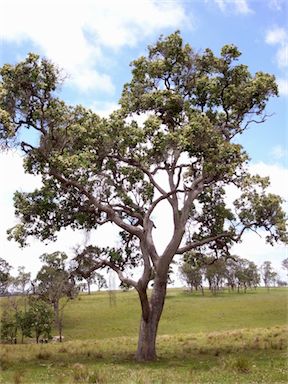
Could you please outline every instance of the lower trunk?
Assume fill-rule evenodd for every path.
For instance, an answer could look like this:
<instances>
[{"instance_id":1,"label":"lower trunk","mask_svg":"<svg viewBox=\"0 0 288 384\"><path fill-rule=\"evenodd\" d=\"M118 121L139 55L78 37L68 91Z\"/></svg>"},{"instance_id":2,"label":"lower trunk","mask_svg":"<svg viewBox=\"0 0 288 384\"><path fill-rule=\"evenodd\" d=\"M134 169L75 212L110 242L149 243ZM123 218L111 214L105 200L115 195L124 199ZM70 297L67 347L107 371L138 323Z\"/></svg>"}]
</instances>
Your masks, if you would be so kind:
<instances>
[{"instance_id":1,"label":"lower trunk","mask_svg":"<svg viewBox=\"0 0 288 384\"><path fill-rule=\"evenodd\" d=\"M60 336L60 341L62 341L61 338L62 329L60 316L59 309L59 302L57 301L56 300L53 304L54 311L54 315L55 327L57 328L59 336Z\"/></svg>"},{"instance_id":2,"label":"lower trunk","mask_svg":"<svg viewBox=\"0 0 288 384\"><path fill-rule=\"evenodd\" d=\"M166 293L166 289L167 283L165 280L163 281L156 277L154 283L153 291L151 297L150 302L144 303L143 302L140 294L140 298L142 306L142 314L140 326L138 343L138 347L136 355L136 360L141 361L152 361L157 358L156 351L156 339L159 321L163 310ZM146 304L150 308L143 308Z\"/></svg>"}]
</instances>

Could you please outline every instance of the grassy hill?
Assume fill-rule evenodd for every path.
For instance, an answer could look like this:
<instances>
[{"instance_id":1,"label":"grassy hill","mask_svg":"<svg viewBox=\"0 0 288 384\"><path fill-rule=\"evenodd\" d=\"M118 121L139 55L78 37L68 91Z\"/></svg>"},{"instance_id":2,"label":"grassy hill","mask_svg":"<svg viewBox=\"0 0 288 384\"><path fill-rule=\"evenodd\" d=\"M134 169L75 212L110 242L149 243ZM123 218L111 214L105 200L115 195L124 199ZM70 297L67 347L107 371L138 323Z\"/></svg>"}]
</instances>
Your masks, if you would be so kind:
<instances>
[{"instance_id":1,"label":"grassy hill","mask_svg":"<svg viewBox=\"0 0 288 384\"><path fill-rule=\"evenodd\" d=\"M0 356L2 383L137 383L141 384L160 383L234 383L276 383L286 383L288 378L285 369L287 349L287 289L278 288L269 290L259 289L238 294L225 292L212 297L208 292L203 298L200 294L189 294L180 289L169 289L165 308L159 327L158 348L159 359L156 363L136 364L132 358L136 349L140 313L140 309L136 292L117 292L112 303L107 292L95 293L90 296L82 295L69 303L65 311L64 330L65 342L61 344L37 345L33 344L19 345L2 345Z\"/></svg>"},{"instance_id":2,"label":"grassy hill","mask_svg":"<svg viewBox=\"0 0 288 384\"><path fill-rule=\"evenodd\" d=\"M219 331L243 328L268 327L276 325L284 325L287 320L287 298L285 294L288 292L285 288L279 288L268 291L264 289L259 289L238 294L226 291L213 296L208 292L203 296L199 294L190 294L180 289L172 289L168 290L164 311L159 327L159 334L171 335L175 334ZM87 339L91 338L100 339L121 336L137 336L140 317L140 305L135 291L125 292L119 292L115 293L115 305L110 305L108 292L95 293L90 296L82 295L70 303L65 312L64 329L65 338L73 339Z\"/></svg>"}]
</instances>

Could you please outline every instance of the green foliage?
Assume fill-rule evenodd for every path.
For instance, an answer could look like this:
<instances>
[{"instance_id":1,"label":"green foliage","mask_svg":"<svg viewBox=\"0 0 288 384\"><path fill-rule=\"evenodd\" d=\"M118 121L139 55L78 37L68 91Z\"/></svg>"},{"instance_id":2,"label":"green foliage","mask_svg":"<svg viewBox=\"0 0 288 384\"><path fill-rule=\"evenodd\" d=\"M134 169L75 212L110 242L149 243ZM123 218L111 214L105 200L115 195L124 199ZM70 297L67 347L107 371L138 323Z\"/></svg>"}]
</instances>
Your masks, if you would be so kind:
<instances>
[{"instance_id":1,"label":"green foliage","mask_svg":"<svg viewBox=\"0 0 288 384\"><path fill-rule=\"evenodd\" d=\"M231 257L227 259L223 258L216 258L212 256L202 255L193 252L189 252L184 255L182 264L181 264L179 269L182 276L188 287L191 289L195 288L197 290L202 287L202 282L205 278L209 284L209 288L214 294L218 291L226 286L233 290L237 287L239 292L241 288L246 292L247 288L256 288L260 283L260 274L256 265L256 264L248 260L235 256Z\"/></svg>"},{"instance_id":2,"label":"green foliage","mask_svg":"<svg viewBox=\"0 0 288 384\"><path fill-rule=\"evenodd\" d=\"M40 258L44 264L38 273L34 282L34 294L52 306L54 310L54 316L55 324L58 329L60 336L62 332L62 323L64 308L67 303L67 300L72 299L78 294L78 289L75 284L74 280L66 268L65 262L67 259L67 254L59 252L55 252L50 254L43 254ZM66 300L60 304L61 298L66 298Z\"/></svg>"},{"instance_id":3,"label":"green foliage","mask_svg":"<svg viewBox=\"0 0 288 384\"><path fill-rule=\"evenodd\" d=\"M1 341L4 342L9 342L13 344L16 339L17 335L17 331L18 325L17 320L15 316L15 312L10 310L12 308L8 308L2 312L1 321Z\"/></svg>"},{"instance_id":4,"label":"green foliage","mask_svg":"<svg viewBox=\"0 0 288 384\"><path fill-rule=\"evenodd\" d=\"M285 215L281 207L282 199L278 196L267 193L268 180L247 173L248 155L235 137L241 134L254 122L260 123L266 120L265 108L269 98L278 94L275 76L262 72L250 73L246 65L238 63L241 54L235 45L224 45L218 57L209 49L197 54L189 44L184 44L179 31L165 37L161 36L153 46L148 47L148 53L132 62L132 77L130 82L124 85L120 102L121 108L103 119L82 105L70 106L58 98L55 92L62 79L58 67L34 54L14 66L7 64L0 69L0 140L4 145L15 144L16 137L21 137L20 147L25 154L25 171L42 176L42 187L31 193L15 193L14 202L19 223L9 230L9 238L18 241L21 246L26 245L30 235L43 240L55 240L58 232L64 227L89 231L107 223L115 223L121 234L122 244L118 248L99 250L94 245L82 250L76 259L79 271L85 262L86 254L93 253L94 266L89 266L89 271L107 267L116 271L122 283L132 285L138 292L146 325L149 318L160 319L164 302L170 266L176 254L183 254L188 251L196 251L201 254L208 250L217 257L229 255L231 246L240 241L245 231L263 229L267 232L266 240L271 244L278 241L288 242ZM162 254L158 254L153 235L155 210L162 201L169 204L174 230ZM224 187L231 184L236 185L242 194L231 209L226 206ZM143 272L138 282L126 275L127 269L141 264ZM154 292L150 303L147 294L147 286L154 278ZM143 115L144 124L137 123L135 115ZM31 134L26 134L29 128L38 138L31 141ZM49 274L47 268L41 272L44 281ZM152 351L150 359L157 355Z\"/></svg>"},{"instance_id":5,"label":"green foliage","mask_svg":"<svg viewBox=\"0 0 288 384\"><path fill-rule=\"evenodd\" d=\"M1 258L0 259L0 294L2 295L6 293L10 282L11 280L10 271L12 267L10 266L8 262Z\"/></svg>"},{"instance_id":6,"label":"green foliage","mask_svg":"<svg viewBox=\"0 0 288 384\"><path fill-rule=\"evenodd\" d=\"M29 315L32 320L32 328L35 333L37 344L41 335L45 338L49 339L50 338L53 320L53 312L50 306L45 302L36 298L32 298L30 304Z\"/></svg>"},{"instance_id":7,"label":"green foliage","mask_svg":"<svg viewBox=\"0 0 288 384\"><path fill-rule=\"evenodd\" d=\"M191 252L184 255L182 264L180 265L179 269L181 276L184 280L187 286L191 289L192 291L194 287L196 291L197 290L202 287L204 267L203 263L197 258L197 254Z\"/></svg>"},{"instance_id":8,"label":"green foliage","mask_svg":"<svg viewBox=\"0 0 288 384\"><path fill-rule=\"evenodd\" d=\"M31 310L27 311L19 310L16 314L16 320L18 327L21 332L22 339L23 341L24 337L28 337L31 338L32 336L32 328L34 324L33 312Z\"/></svg>"},{"instance_id":9,"label":"green foliage","mask_svg":"<svg viewBox=\"0 0 288 384\"><path fill-rule=\"evenodd\" d=\"M43 254L40 258L44 264L38 273L36 277L34 284L34 291L44 300L52 304L58 303L61 298L62 297L66 296L72 299L77 292L77 291L68 271L66 269L65 262L68 256L64 253L59 252L55 252L51 254Z\"/></svg>"},{"instance_id":10,"label":"green foliage","mask_svg":"<svg viewBox=\"0 0 288 384\"><path fill-rule=\"evenodd\" d=\"M55 92L63 77L57 68L47 60L32 53L22 62L14 66L7 64L1 68L0 128L2 140L9 141L20 129L33 128L40 137L40 145L36 148L24 140L21 144L22 150L26 153L25 164L27 172L42 174L43 186L31 193L15 193L15 208L21 223L10 230L9 236L24 246L29 235L36 236L42 239L53 239L62 227L84 228L88 230L115 218L107 208L107 203L119 217L129 220L133 226L140 227L144 216L155 198L156 187L153 175L162 169L175 176L181 170L184 188L198 188L196 181L201 176L205 187L199 190L199 200L203 202L205 209L199 220L215 215L213 227L195 234L194 239L224 231L224 222L236 218L225 208L223 190L219 196L223 183L238 182L239 186L246 184L240 171L247 160L247 155L241 146L231 139L238 133L242 133L251 122L248 118L252 113L261 117L270 96L278 95L274 76L259 71L253 77L245 65L236 63L241 54L235 45L224 45L218 58L209 48L200 54L184 43L178 31L167 37L162 37L148 49L148 54L132 62L132 80L124 86L120 102L123 109L114 113L106 120L81 106L72 107L55 97ZM280 207L282 200L274 195L255 194L251 183L237 206L241 223L250 228L260 226L269 231L268 241L286 240L284 215ZM141 114L149 112L142 128L133 118L133 113ZM178 164L179 154L185 154L189 159L187 166ZM126 116L132 116L129 123ZM97 191L92 198L91 191Z\"/></svg>"}]
</instances>

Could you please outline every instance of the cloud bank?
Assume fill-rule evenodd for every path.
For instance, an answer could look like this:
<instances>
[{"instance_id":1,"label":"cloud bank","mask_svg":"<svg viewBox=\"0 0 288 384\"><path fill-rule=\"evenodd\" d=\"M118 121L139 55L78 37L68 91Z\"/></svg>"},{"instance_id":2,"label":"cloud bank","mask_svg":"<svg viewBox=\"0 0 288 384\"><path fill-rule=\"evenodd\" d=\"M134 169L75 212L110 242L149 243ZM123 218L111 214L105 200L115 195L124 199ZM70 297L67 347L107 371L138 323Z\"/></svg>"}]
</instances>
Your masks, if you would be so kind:
<instances>
[{"instance_id":1,"label":"cloud bank","mask_svg":"<svg viewBox=\"0 0 288 384\"><path fill-rule=\"evenodd\" d=\"M28 41L38 50L66 71L70 76L68 80L81 91L90 91L96 88L110 94L114 92L115 87L110 77L101 66L105 60L104 49L116 51L126 46L133 47L140 41L156 32L162 31L166 28L177 28L180 24L184 25L187 19L181 2L159 2L155 0L140 1L126 0L119 1L115 0L98 1L88 0L40 0L2 0L0 18L0 36L3 41L14 42L19 44ZM98 65L94 65L95 61Z\"/></svg>"}]
</instances>

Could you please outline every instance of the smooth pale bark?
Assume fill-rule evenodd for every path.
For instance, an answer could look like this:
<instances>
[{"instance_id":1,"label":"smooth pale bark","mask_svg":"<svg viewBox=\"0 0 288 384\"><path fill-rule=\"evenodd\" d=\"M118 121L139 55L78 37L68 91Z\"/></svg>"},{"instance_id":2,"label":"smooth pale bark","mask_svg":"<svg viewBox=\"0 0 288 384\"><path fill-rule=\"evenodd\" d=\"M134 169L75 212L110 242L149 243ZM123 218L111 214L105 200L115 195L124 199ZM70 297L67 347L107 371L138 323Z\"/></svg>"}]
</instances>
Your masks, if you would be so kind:
<instances>
[{"instance_id":1,"label":"smooth pale bark","mask_svg":"<svg viewBox=\"0 0 288 384\"><path fill-rule=\"evenodd\" d=\"M142 306L142 314L139 333L138 346L136 356L136 360L141 361L152 361L156 359L156 339L159 321L163 310L166 293L167 283L167 279L161 279L156 276L154 283L152 294L150 302L144 300L144 302L140 292L139 294Z\"/></svg>"}]
</instances>

